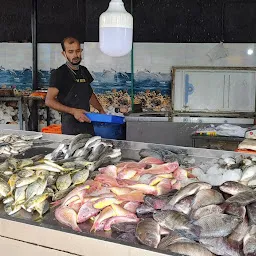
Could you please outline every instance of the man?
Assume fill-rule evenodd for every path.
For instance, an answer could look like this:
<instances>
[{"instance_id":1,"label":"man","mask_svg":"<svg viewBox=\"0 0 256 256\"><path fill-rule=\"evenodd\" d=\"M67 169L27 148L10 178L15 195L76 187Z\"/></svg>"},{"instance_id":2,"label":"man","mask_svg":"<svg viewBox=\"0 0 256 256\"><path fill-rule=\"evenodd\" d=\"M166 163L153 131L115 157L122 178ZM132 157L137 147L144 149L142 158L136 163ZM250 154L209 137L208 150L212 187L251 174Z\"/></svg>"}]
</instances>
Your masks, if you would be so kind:
<instances>
[{"instance_id":1,"label":"man","mask_svg":"<svg viewBox=\"0 0 256 256\"><path fill-rule=\"evenodd\" d=\"M67 37L61 43L63 56L66 58L66 63L51 73L50 83L45 102L47 106L62 113L62 133L64 134L75 135L81 133L88 133L94 136L94 131L93 126L85 114L90 111L90 104L101 113L105 113L95 94L94 94L90 84L94 80L86 67L80 65L82 50L80 46L80 42L75 38L71 37Z\"/></svg>"}]
</instances>

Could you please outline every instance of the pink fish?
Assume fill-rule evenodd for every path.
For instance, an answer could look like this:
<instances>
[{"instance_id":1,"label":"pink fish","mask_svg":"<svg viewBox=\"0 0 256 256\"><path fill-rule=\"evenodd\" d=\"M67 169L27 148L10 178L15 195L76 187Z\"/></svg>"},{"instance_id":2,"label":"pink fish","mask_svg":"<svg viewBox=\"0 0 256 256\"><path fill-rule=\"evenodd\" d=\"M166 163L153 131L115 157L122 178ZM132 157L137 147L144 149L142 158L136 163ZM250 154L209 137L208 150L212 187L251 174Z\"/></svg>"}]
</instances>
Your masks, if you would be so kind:
<instances>
[{"instance_id":1,"label":"pink fish","mask_svg":"<svg viewBox=\"0 0 256 256\"><path fill-rule=\"evenodd\" d=\"M119 185L119 186L123 187L122 186L124 187L129 185L133 185L137 184L137 181L126 179L118 179L117 181Z\"/></svg>"},{"instance_id":2,"label":"pink fish","mask_svg":"<svg viewBox=\"0 0 256 256\"><path fill-rule=\"evenodd\" d=\"M114 178L117 178L117 167L114 165L109 165L109 166L101 168L99 168L99 172L106 175L110 176Z\"/></svg>"},{"instance_id":3,"label":"pink fish","mask_svg":"<svg viewBox=\"0 0 256 256\"><path fill-rule=\"evenodd\" d=\"M104 227L104 230L107 231L111 230L111 225L114 224L126 222L136 223L139 222L139 218L138 218L135 216L134 218L122 216L115 216L117 217L112 217L107 220Z\"/></svg>"},{"instance_id":4,"label":"pink fish","mask_svg":"<svg viewBox=\"0 0 256 256\"><path fill-rule=\"evenodd\" d=\"M140 191L133 191L129 193L124 195L117 196L117 199L125 201L141 202L144 202L144 197L145 195Z\"/></svg>"},{"instance_id":5,"label":"pink fish","mask_svg":"<svg viewBox=\"0 0 256 256\"><path fill-rule=\"evenodd\" d=\"M137 171L134 169L126 169L125 167L125 169L118 173L118 179L130 179L136 175Z\"/></svg>"},{"instance_id":6,"label":"pink fish","mask_svg":"<svg viewBox=\"0 0 256 256\"><path fill-rule=\"evenodd\" d=\"M181 184L178 180L176 183L172 185L172 189L175 189L180 190L181 188Z\"/></svg>"},{"instance_id":7,"label":"pink fish","mask_svg":"<svg viewBox=\"0 0 256 256\"><path fill-rule=\"evenodd\" d=\"M111 190L114 194L119 195L123 195L131 192L133 190L128 188L122 187L112 187Z\"/></svg>"},{"instance_id":8,"label":"pink fish","mask_svg":"<svg viewBox=\"0 0 256 256\"><path fill-rule=\"evenodd\" d=\"M105 185L107 185L113 187L118 187L119 185L116 179L112 177L105 174L100 174L96 176L95 181L97 181L103 183Z\"/></svg>"},{"instance_id":9,"label":"pink fish","mask_svg":"<svg viewBox=\"0 0 256 256\"><path fill-rule=\"evenodd\" d=\"M55 218L61 223L72 228L75 232L76 231L82 232L82 231L77 224L77 214L74 210L70 208L65 206L60 206L62 207L58 207L55 211Z\"/></svg>"},{"instance_id":10,"label":"pink fish","mask_svg":"<svg viewBox=\"0 0 256 256\"><path fill-rule=\"evenodd\" d=\"M158 183L156 187L157 191L157 195L161 195L169 193L172 189L172 185L177 181L173 180L175 181L168 179L164 179L162 180Z\"/></svg>"},{"instance_id":11,"label":"pink fish","mask_svg":"<svg viewBox=\"0 0 256 256\"><path fill-rule=\"evenodd\" d=\"M148 194L157 195L157 191L156 187L144 184L136 184L134 185L129 185L128 187L132 189L141 191L145 194Z\"/></svg>"},{"instance_id":12,"label":"pink fish","mask_svg":"<svg viewBox=\"0 0 256 256\"><path fill-rule=\"evenodd\" d=\"M102 210L97 218L96 217L92 227L90 231L92 232L93 230L96 231L100 226L103 221L114 216L116 216L116 214L112 207L110 206L108 206Z\"/></svg>"},{"instance_id":13,"label":"pink fish","mask_svg":"<svg viewBox=\"0 0 256 256\"><path fill-rule=\"evenodd\" d=\"M141 176L137 173L130 179L134 181L139 181L140 177Z\"/></svg>"},{"instance_id":14,"label":"pink fish","mask_svg":"<svg viewBox=\"0 0 256 256\"><path fill-rule=\"evenodd\" d=\"M179 166L178 162L174 162L172 163L167 163L160 165L152 165L152 167L148 169L142 170L139 174L143 175L144 174L155 174L153 175L161 174L170 173L175 171Z\"/></svg>"},{"instance_id":15,"label":"pink fish","mask_svg":"<svg viewBox=\"0 0 256 256\"><path fill-rule=\"evenodd\" d=\"M99 209L95 209L93 206L93 202L89 200L90 201L88 201L82 205L80 209L79 210L77 220L78 223L82 223L86 221L92 217L98 214L100 211Z\"/></svg>"},{"instance_id":16,"label":"pink fish","mask_svg":"<svg viewBox=\"0 0 256 256\"><path fill-rule=\"evenodd\" d=\"M123 163L119 163L115 166L117 166L117 168L123 167L128 168L137 168L142 169L140 168L144 168L148 165L146 163L130 162L121 162Z\"/></svg>"},{"instance_id":17,"label":"pink fish","mask_svg":"<svg viewBox=\"0 0 256 256\"><path fill-rule=\"evenodd\" d=\"M95 197L99 196L100 197L104 195L112 193L110 192L110 188L106 187L100 187L99 189L94 191L95 192L90 193L90 196L97 196Z\"/></svg>"},{"instance_id":18,"label":"pink fish","mask_svg":"<svg viewBox=\"0 0 256 256\"><path fill-rule=\"evenodd\" d=\"M77 201L74 201L67 206L71 208L77 213L78 213L81 207L81 202L79 199L77 203Z\"/></svg>"},{"instance_id":19,"label":"pink fish","mask_svg":"<svg viewBox=\"0 0 256 256\"><path fill-rule=\"evenodd\" d=\"M120 204L124 201L118 200L116 198L112 197L109 198L104 198L98 199L95 203L94 201L93 207L97 209L102 209L106 207L107 206L114 204Z\"/></svg>"},{"instance_id":20,"label":"pink fish","mask_svg":"<svg viewBox=\"0 0 256 256\"><path fill-rule=\"evenodd\" d=\"M157 158L151 157L147 157L143 159L138 163L152 164L161 165L159 164L163 164L165 163L161 160Z\"/></svg>"},{"instance_id":21,"label":"pink fish","mask_svg":"<svg viewBox=\"0 0 256 256\"><path fill-rule=\"evenodd\" d=\"M136 209L139 207L140 203L138 202L128 202L124 204L123 207L124 209L129 211L133 213L136 213Z\"/></svg>"},{"instance_id":22,"label":"pink fish","mask_svg":"<svg viewBox=\"0 0 256 256\"><path fill-rule=\"evenodd\" d=\"M113 204L111 205L115 213L115 216L120 216L131 217L135 217L137 216L133 213L125 209L119 205L115 204Z\"/></svg>"},{"instance_id":23,"label":"pink fish","mask_svg":"<svg viewBox=\"0 0 256 256\"><path fill-rule=\"evenodd\" d=\"M173 177L177 180L181 181L182 180L187 179L188 174L187 171L181 168L176 169L173 173Z\"/></svg>"}]
</instances>

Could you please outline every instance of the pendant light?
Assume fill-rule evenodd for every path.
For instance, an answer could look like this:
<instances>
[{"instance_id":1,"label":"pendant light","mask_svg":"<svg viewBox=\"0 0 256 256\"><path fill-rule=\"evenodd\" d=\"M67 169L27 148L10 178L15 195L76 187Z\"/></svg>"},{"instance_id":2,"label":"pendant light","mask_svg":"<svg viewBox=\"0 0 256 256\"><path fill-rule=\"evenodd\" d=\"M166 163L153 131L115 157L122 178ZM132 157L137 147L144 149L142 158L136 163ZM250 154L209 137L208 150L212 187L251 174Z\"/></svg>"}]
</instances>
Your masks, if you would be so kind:
<instances>
[{"instance_id":1,"label":"pendant light","mask_svg":"<svg viewBox=\"0 0 256 256\"><path fill-rule=\"evenodd\" d=\"M127 54L131 51L132 47L133 37L133 19L132 15L125 10L124 4L122 0L111 0L108 8L105 12L101 14L99 22L99 40L100 50L107 55L114 57L118 57L123 56Z\"/></svg>"}]
</instances>

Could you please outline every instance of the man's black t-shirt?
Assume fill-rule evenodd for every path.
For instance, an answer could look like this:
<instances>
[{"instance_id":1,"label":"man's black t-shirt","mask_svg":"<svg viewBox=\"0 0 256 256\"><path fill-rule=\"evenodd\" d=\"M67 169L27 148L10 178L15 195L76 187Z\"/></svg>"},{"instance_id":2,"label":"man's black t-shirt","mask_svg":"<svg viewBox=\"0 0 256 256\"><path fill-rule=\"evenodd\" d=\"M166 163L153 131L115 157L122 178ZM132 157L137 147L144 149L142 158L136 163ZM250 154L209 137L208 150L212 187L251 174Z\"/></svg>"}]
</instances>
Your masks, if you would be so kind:
<instances>
[{"instance_id":1,"label":"man's black t-shirt","mask_svg":"<svg viewBox=\"0 0 256 256\"><path fill-rule=\"evenodd\" d=\"M93 78L87 68L83 66L79 66L79 70L75 71L72 72L66 64L64 64L57 69L52 72L51 74L49 87L53 87L58 89L59 91L58 97L57 97L60 102L62 103L64 99L67 95L76 81L76 79L83 79L84 82L88 83L89 89L88 87L89 95L90 93L89 98L90 98L93 91L90 85L90 84L93 80Z\"/></svg>"}]
</instances>

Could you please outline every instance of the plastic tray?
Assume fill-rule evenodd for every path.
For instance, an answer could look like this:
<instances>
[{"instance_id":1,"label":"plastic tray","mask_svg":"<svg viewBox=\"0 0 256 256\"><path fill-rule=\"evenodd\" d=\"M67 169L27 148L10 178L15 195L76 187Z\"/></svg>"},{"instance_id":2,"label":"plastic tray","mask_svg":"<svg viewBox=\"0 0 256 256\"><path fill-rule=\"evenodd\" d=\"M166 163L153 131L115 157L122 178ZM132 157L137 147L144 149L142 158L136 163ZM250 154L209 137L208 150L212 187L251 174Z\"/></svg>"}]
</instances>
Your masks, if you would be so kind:
<instances>
[{"instance_id":1,"label":"plastic tray","mask_svg":"<svg viewBox=\"0 0 256 256\"><path fill-rule=\"evenodd\" d=\"M112 115L103 114L95 113L88 113L84 114L92 121L90 122L100 122L107 123L124 124L125 122L125 118L123 117Z\"/></svg>"}]
</instances>

